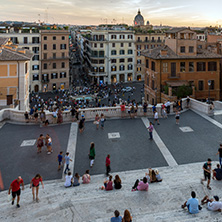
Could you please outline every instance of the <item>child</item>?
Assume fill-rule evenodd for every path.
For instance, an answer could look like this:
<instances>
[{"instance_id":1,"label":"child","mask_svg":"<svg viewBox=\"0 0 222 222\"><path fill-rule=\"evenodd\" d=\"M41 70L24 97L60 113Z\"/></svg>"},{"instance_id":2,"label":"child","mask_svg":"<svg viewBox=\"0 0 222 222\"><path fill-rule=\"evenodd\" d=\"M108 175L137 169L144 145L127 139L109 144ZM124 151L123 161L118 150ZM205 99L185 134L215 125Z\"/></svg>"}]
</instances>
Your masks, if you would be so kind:
<instances>
[{"instance_id":1,"label":"child","mask_svg":"<svg viewBox=\"0 0 222 222\"><path fill-rule=\"evenodd\" d=\"M58 171L61 170L62 162L63 158L62 153L64 152L61 151L58 156L57 158L58 160L59 165L58 166Z\"/></svg>"}]
</instances>

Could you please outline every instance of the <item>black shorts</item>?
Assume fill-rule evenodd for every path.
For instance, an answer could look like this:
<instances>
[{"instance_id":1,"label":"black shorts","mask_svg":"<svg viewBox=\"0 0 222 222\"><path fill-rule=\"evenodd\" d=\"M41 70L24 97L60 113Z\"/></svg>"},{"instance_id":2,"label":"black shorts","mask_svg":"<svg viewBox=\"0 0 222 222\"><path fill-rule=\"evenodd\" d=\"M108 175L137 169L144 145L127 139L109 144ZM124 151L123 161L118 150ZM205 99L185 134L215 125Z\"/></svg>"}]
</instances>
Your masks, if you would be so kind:
<instances>
[{"instance_id":1,"label":"black shorts","mask_svg":"<svg viewBox=\"0 0 222 222\"><path fill-rule=\"evenodd\" d=\"M207 173L204 173L204 176L205 180L208 179L210 180L211 178L211 174Z\"/></svg>"},{"instance_id":2,"label":"black shorts","mask_svg":"<svg viewBox=\"0 0 222 222\"><path fill-rule=\"evenodd\" d=\"M16 196L20 196L21 190L19 189L18 191L12 192L12 197L15 198Z\"/></svg>"},{"instance_id":3,"label":"black shorts","mask_svg":"<svg viewBox=\"0 0 222 222\"><path fill-rule=\"evenodd\" d=\"M62 165L62 161L60 162L59 160L59 165Z\"/></svg>"},{"instance_id":4,"label":"black shorts","mask_svg":"<svg viewBox=\"0 0 222 222\"><path fill-rule=\"evenodd\" d=\"M39 184L36 186L33 185L35 184L32 184L32 187L39 187Z\"/></svg>"},{"instance_id":5,"label":"black shorts","mask_svg":"<svg viewBox=\"0 0 222 222\"><path fill-rule=\"evenodd\" d=\"M179 116L176 116L176 119L179 119Z\"/></svg>"}]
</instances>

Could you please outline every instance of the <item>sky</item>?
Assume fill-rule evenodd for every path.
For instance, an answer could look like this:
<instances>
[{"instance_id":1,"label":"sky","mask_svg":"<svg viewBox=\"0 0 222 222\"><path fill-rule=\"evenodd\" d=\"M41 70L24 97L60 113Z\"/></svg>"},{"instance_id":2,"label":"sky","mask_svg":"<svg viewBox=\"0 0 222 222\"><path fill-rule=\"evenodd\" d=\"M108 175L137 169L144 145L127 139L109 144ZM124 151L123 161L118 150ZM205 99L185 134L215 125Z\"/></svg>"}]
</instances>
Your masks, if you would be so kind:
<instances>
[{"instance_id":1,"label":"sky","mask_svg":"<svg viewBox=\"0 0 222 222\"><path fill-rule=\"evenodd\" d=\"M158 24L174 26L209 26L222 25L222 15L221 11L222 5L222 0L213 0L209 1L205 0L0 0L0 21L12 21L10 20L33 22L38 22L39 19L48 23L80 25L89 25L125 23L129 25L133 25L133 20L137 13L138 9L140 9L145 21L149 21L153 25L160 25Z\"/></svg>"}]
</instances>

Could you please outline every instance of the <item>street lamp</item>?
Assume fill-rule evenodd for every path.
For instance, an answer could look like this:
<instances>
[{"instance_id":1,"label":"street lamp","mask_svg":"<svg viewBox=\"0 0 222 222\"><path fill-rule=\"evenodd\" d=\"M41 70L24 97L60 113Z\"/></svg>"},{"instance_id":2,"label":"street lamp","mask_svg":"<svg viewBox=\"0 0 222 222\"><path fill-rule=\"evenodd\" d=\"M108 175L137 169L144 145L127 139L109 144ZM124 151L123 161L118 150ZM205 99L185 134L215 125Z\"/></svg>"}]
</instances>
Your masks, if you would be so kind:
<instances>
[{"instance_id":1,"label":"street lamp","mask_svg":"<svg viewBox=\"0 0 222 222\"><path fill-rule=\"evenodd\" d=\"M157 103L157 88L155 88L155 106Z\"/></svg>"},{"instance_id":2,"label":"street lamp","mask_svg":"<svg viewBox=\"0 0 222 222\"><path fill-rule=\"evenodd\" d=\"M208 104L210 104L210 92L211 80L208 80L208 90L209 88L208 93Z\"/></svg>"}]
</instances>

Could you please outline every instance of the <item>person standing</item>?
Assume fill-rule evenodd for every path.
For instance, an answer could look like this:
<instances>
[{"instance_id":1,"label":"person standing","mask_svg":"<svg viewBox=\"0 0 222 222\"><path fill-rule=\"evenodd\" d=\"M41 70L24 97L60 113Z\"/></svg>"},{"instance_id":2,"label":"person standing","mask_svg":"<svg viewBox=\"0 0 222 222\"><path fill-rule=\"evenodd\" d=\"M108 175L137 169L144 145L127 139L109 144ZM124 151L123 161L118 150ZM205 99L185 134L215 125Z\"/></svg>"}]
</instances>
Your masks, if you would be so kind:
<instances>
[{"instance_id":1,"label":"person standing","mask_svg":"<svg viewBox=\"0 0 222 222\"><path fill-rule=\"evenodd\" d=\"M42 176L41 178L40 174L38 174L31 180L30 187L31 189L32 187L33 201L37 200L35 201L38 202L39 200L38 196L39 186L39 182L41 182L42 186L43 190L44 189L44 185L42 180ZM36 200L35 197L35 190L36 192Z\"/></svg>"},{"instance_id":2,"label":"person standing","mask_svg":"<svg viewBox=\"0 0 222 222\"><path fill-rule=\"evenodd\" d=\"M210 191L211 189L210 185L211 175L211 160L210 157L206 163L204 163L203 167L204 179L201 179L201 183L202 185L204 180L205 182L207 179L207 187Z\"/></svg>"},{"instance_id":3,"label":"person standing","mask_svg":"<svg viewBox=\"0 0 222 222\"><path fill-rule=\"evenodd\" d=\"M157 125L160 125L158 117L158 113L155 109L154 114L154 122L157 122ZM154 125L154 124L153 123L153 125Z\"/></svg>"},{"instance_id":4,"label":"person standing","mask_svg":"<svg viewBox=\"0 0 222 222\"><path fill-rule=\"evenodd\" d=\"M96 124L96 128L98 131L99 127L100 118L98 114L96 114L95 118L95 122L94 123Z\"/></svg>"},{"instance_id":5,"label":"person standing","mask_svg":"<svg viewBox=\"0 0 222 222\"><path fill-rule=\"evenodd\" d=\"M84 129L84 125L85 121L84 115L82 115L82 118L79 123L79 129L80 133L82 133Z\"/></svg>"},{"instance_id":6,"label":"person standing","mask_svg":"<svg viewBox=\"0 0 222 222\"><path fill-rule=\"evenodd\" d=\"M59 109L58 112L58 118L57 123L61 124L62 122L63 124L63 118L61 109Z\"/></svg>"},{"instance_id":7,"label":"person standing","mask_svg":"<svg viewBox=\"0 0 222 222\"><path fill-rule=\"evenodd\" d=\"M180 113L177 109L175 117L176 121L176 124L179 125Z\"/></svg>"},{"instance_id":8,"label":"person standing","mask_svg":"<svg viewBox=\"0 0 222 222\"><path fill-rule=\"evenodd\" d=\"M48 133L45 138L45 143L47 147L47 154L51 154L53 152L52 147L52 139L49 135Z\"/></svg>"},{"instance_id":9,"label":"person standing","mask_svg":"<svg viewBox=\"0 0 222 222\"><path fill-rule=\"evenodd\" d=\"M152 136L153 130L153 126L151 122L150 123L150 124L148 128L146 129L148 129L150 138L148 139L152 140L153 138L153 134Z\"/></svg>"},{"instance_id":10,"label":"person standing","mask_svg":"<svg viewBox=\"0 0 222 222\"><path fill-rule=\"evenodd\" d=\"M110 164L111 163L110 160L110 154L108 154L106 158L106 175L109 176L109 172L111 171Z\"/></svg>"},{"instance_id":11,"label":"person standing","mask_svg":"<svg viewBox=\"0 0 222 222\"><path fill-rule=\"evenodd\" d=\"M37 153L41 153L41 150L44 145L44 139L43 134L40 134L39 138L37 140Z\"/></svg>"},{"instance_id":12,"label":"person standing","mask_svg":"<svg viewBox=\"0 0 222 222\"><path fill-rule=\"evenodd\" d=\"M189 108L190 101L190 97L188 95L187 97L187 101L186 99L187 104L187 108Z\"/></svg>"},{"instance_id":13,"label":"person standing","mask_svg":"<svg viewBox=\"0 0 222 222\"><path fill-rule=\"evenodd\" d=\"M146 102L143 104L143 108L144 116L146 116L147 110L147 106L148 106Z\"/></svg>"},{"instance_id":14,"label":"person standing","mask_svg":"<svg viewBox=\"0 0 222 222\"><path fill-rule=\"evenodd\" d=\"M219 155L219 161L221 169L222 167L222 144L220 144L220 149L219 147L218 151L216 155Z\"/></svg>"},{"instance_id":15,"label":"person standing","mask_svg":"<svg viewBox=\"0 0 222 222\"><path fill-rule=\"evenodd\" d=\"M94 164L95 156L95 144L92 142L91 142L89 155L90 163L90 165L91 169Z\"/></svg>"},{"instance_id":16,"label":"person standing","mask_svg":"<svg viewBox=\"0 0 222 222\"><path fill-rule=\"evenodd\" d=\"M100 117L100 121L101 129L104 129L104 125L105 119L103 112Z\"/></svg>"},{"instance_id":17,"label":"person standing","mask_svg":"<svg viewBox=\"0 0 222 222\"><path fill-rule=\"evenodd\" d=\"M58 168L58 172L61 168L63 159L62 153L63 153L61 150L57 158L58 160L58 165L59 163Z\"/></svg>"},{"instance_id":18,"label":"person standing","mask_svg":"<svg viewBox=\"0 0 222 222\"><path fill-rule=\"evenodd\" d=\"M121 110L121 117L122 119L125 115L125 106L124 101L121 106L120 104Z\"/></svg>"},{"instance_id":19,"label":"person standing","mask_svg":"<svg viewBox=\"0 0 222 222\"><path fill-rule=\"evenodd\" d=\"M69 168L69 164L71 160L72 162L72 159L70 159L69 154L69 152L67 152L65 158L66 167L64 173L65 175L67 170L69 171L70 169Z\"/></svg>"},{"instance_id":20,"label":"person standing","mask_svg":"<svg viewBox=\"0 0 222 222\"><path fill-rule=\"evenodd\" d=\"M17 179L13 180L13 181L10 186L9 189L8 193L10 196L11 189L12 191L12 205L14 205L14 201L17 195L17 205L18 209L20 206L19 204L21 191L20 188L20 184L22 184L22 190L24 190L24 182L22 178L21 177L20 175Z\"/></svg>"}]
</instances>

